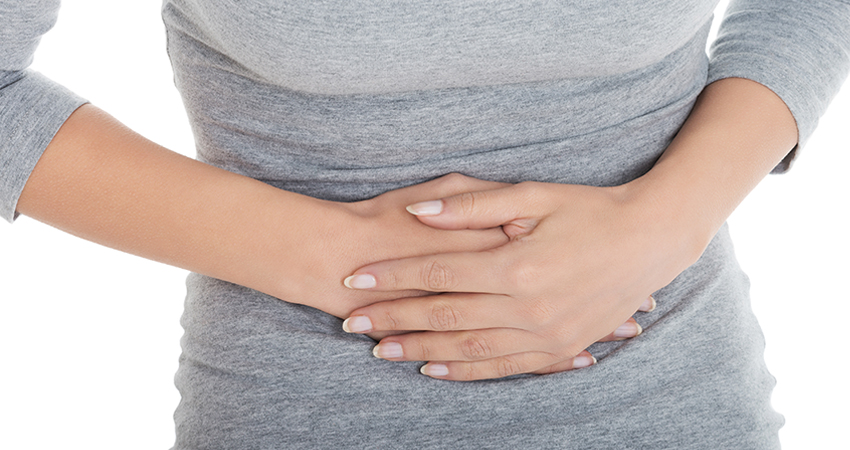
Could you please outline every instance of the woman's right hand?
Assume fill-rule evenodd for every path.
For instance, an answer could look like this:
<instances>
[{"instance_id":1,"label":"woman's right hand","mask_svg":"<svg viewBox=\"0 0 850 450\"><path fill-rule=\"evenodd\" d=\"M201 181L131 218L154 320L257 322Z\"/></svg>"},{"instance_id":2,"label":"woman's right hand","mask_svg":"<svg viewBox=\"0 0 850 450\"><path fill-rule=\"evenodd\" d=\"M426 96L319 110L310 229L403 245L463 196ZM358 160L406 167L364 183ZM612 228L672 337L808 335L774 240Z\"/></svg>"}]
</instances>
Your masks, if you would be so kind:
<instances>
[{"instance_id":1,"label":"woman's right hand","mask_svg":"<svg viewBox=\"0 0 850 450\"><path fill-rule=\"evenodd\" d=\"M500 229L451 231L433 229L422 224L405 211L405 206L416 201L456 194L468 190L488 190L501 184L450 176L355 203L328 202L278 189L265 183L193 160L169 151L141 137L93 105L84 105L71 115L53 139L30 176L18 202L16 211L86 239L126 252L261 291L286 301L304 304L343 318L356 308L395 297L399 294L352 292L339 281L356 268L375 261L451 251L479 251L506 243L507 239Z\"/></svg>"},{"instance_id":2,"label":"woman's right hand","mask_svg":"<svg viewBox=\"0 0 850 450\"><path fill-rule=\"evenodd\" d=\"M94 106L85 105L72 114L55 136L31 174L17 204L16 211L81 237L116 249L261 291L286 301L308 305L342 318L359 307L417 292L375 292L347 290L340 281L357 268L377 261L446 252L482 251L508 242L500 227L481 230L440 230L424 225L404 210L407 205L425 200L496 188L504 185L452 175L388 193L366 201L349 204L325 201L274 188L268 184L198 162L167 150L139 136Z\"/></svg>"},{"instance_id":3,"label":"woman's right hand","mask_svg":"<svg viewBox=\"0 0 850 450\"><path fill-rule=\"evenodd\" d=\"M455 175L449 175L428 182L388 192L368 200L351 203L316 201L314 214L304 214L317 222L312 228L314 241L308 248L302 248L298 268L280 268L300 271L302 275L296 277L297 286L280 286L280 290L269 293L286 301L311 306L341 318L347 317L350 312L360 307L386 300L399 298L400 293L358 291L346 288L341 282L346 274L365 264L385 259L459 251L481 251L500 246L509 240L500 227L483 230L440 230L423 225L405 210L406 205L436 196L457 194L470 191L495 189L506 185ZM410 291L400 294L405 297L425 294L418 291Z\"/></svg>"}]
</instances>

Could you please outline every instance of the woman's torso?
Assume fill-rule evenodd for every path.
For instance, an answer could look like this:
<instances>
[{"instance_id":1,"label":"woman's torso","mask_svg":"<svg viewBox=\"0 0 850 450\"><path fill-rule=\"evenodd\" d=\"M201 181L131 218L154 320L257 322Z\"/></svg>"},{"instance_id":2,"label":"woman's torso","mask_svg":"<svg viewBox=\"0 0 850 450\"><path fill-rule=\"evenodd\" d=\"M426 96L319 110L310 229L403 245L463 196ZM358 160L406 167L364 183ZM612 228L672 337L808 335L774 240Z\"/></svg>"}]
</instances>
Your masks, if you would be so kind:
<instances>
[{"instance_id":1,"label":"woman's torso","mask_svg":"<svg viewBox=\"0 0 850 450\"><path fill-rule=\"evenodd\" d=\"M164 10L176 83L183 95L197 139L199 158L211 163L298 192L332 199L357 200L454 171L508 182L530 179L591 184L619 184L643 173L675 133L705 81L706 59L703 49L714 0L634 2L535 2L473 1L413 2L309 2L166 0Z\"/></svg>"},{"instance_id":2,"label":"woman's torso","mask_svg":"<svg viewBox=\"0 0 850 450\"><path fill-rule=\"evenodd\" d=\"M308 2L165 0L163 11L177 86L181 90L196 137L199 159L285 189L330 200L355 201L452 172L511 183L525 180L600 185L620 184L646 173L677 131L706 80L705 41L714 0L627 2L520 2L486 1L403 2L337 1ZM435 381L419 375L416 363L392 363L370 357L371 340L343 333L338 318L206 277L191 275L184 322L183 354L177 380L183 399L177 412L178 448L407 448L415 445L430 448L773 448L780 419L768 406L772 379L763 367L761 335L748 306L746 278L737 267L724 229L698 263L657 294L659 309L638 317L645 334L626 343L596 344L592 349L600 364L577 372L470 383Z\"/></svg>"}]
</instances>

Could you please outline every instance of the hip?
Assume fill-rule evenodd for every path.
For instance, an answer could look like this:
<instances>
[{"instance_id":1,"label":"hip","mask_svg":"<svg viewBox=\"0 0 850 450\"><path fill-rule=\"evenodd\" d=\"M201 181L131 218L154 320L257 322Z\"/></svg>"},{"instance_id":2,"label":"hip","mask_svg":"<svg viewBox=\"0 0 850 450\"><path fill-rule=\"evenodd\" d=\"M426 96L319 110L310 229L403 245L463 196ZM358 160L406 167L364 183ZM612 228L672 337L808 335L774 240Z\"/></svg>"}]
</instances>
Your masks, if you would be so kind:
<instances>
[{"instance_id":1,"label":"hip","mask_svg":"<svg viewBox=\"0 0 850 450\"><path fill-rule=\"evenodd\" d=\"M183 398L177 412L178 448L325 448L406 447L451 448L470 446L481 448L778 448L776 433L783 420L768 405L774 381L762 363L763 336L749 307L747 279L738 267L724 227L698 262L657 293L658 309L637 318L646 331L637 338L623 342L596 344L589 349L600 362L586 369L543 376L530 375L468 383L435 380L418 374L418 363L389 362L371 357L372 339L342 332L340 319L308 307L286 303L248 289L192 274L184 317L183 355L176 379Z\"/></svg>"}]
</instances>

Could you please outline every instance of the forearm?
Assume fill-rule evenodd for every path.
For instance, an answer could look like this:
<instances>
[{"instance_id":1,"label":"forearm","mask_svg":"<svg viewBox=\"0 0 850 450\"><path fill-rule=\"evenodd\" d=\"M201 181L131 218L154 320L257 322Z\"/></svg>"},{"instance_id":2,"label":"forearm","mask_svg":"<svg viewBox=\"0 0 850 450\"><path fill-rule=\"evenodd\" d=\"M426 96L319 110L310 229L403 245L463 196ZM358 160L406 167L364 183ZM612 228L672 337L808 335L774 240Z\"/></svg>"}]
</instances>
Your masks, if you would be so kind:
<instances>
[{"instance_id":1,"label":"forearm","mask_svg":"<svg viewBox=\"0 0 850 450\"><path fill-rule=\"evenodd\" d=\"M775 167L797 142L797 129L794 119L782 100L766 87L746 79L729 78L718 81L706 87L681 130L656 164L646 175L629 184L649 202L652 211L660 215L662 219L690 230L694 252L700 253L737 206L760 181Z\"/></svg>"},{"instance_id":2,"label":"forearm","mask_svg":"<svg viewBox=\"0 0 850 450\"><path fill-rule=\"evenodd\" d=\"M441 379L467 380L500 377L521 373L548 373L577 367L574 357L589 345L619 327L654 292L667 285L700 256L719 227L754 186L783 158L796 142L796 124L783 102L764 86L742 79L727 79L707 87L681 130L655 166L645 176L624 185L607 188L549 183L523 183L497 190L465 194L410 206L424 223L447 229L502 227L512 239L510 243L487 253L451 254L376 263L358 269L354 276L374 279L369 290L424 289L443 293L433 297L376 304L354 311L348 323L350 331L403 330L461 331L457 333L415 333L381 340L375 355L393 360L429 360L422 372Z\"/></svg>"},{"instance_id":3,"label":"forearm","mask_svg":"<svg viewBox=\"0 0 850 450\"><path fill-rule=\"evenodd\" d=\"M29 179L18 203L19 212L86 239L124 251L282 296L286 295L285 286L295 286L294 280L303 278L296 264L285 264L288 257L292 263L306 232L316 232L320 201L276 189L263 183L207 165L167 150L134 133L95 107L85 105L73 114L52 141ZM286 273L269 273L280 266L289 267ZM278 260L265 265L271 254ZM272 249L290 249L289 255Z\"/></svg>"},{"instance_id":4,"label":"forearm","mask_svg":"<svg viewBox=\"0 0 850 450\"><path fill-rule=\"evenodd\" d=\"M354 292L344 287L341 280L358 266L378 260L452 251L486 250L507 241L501 230L447 232L425 227L403 209L406 205L425 199L471 189L492 188L495 183L477 182L458 183L449 178L391 192L368 201L349 204L325 201L281 190L261 182L198 162L163 148L139 136L96 108L86 105L73 114L51 142L28 181L18 203L19 212L76 235L113 248L255 289L287 301L305 304L344 318L354 308L383 300L416 294L412 291L399 293Z\"/></svg>"}]
</instances>

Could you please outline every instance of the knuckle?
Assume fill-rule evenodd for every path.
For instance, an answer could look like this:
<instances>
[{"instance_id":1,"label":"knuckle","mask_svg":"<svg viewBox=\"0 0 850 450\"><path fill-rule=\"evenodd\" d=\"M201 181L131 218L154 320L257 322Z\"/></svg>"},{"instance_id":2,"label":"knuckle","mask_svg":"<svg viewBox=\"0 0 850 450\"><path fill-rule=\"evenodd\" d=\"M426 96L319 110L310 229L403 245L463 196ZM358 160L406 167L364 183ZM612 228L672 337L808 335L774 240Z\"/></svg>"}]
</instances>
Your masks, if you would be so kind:
<instances>
[{"instance_id":1,"label":"knuckle","mask_svg":"<svg viewBox=\"0 0 850 450\"><path fill-rule=\"evenodd\" d=\"M466 177L459 173L452 173L443 177L442 180L446 185L450 189L459 189L463 188L466 184Z\"/></svg>"},{"instance_id":2,"label":"knuckle","mask_svg":"<svg viewBox=\"0 0 850 450\"><path fill-rule=\"evenodd\" d=\"M392 270L386 272L381 275L381 285L389 289L396 288L405 284L405 274L401 271Z\"/></svg>"},{"instance_id":3,"label":"knuckle","mask_svg":"<svg viewBox=\"0 0 850 450\"><path fill-rule=\"evenodd\" d=\"M518 362L511 358L507 357L503 358L499 358L496 362L496 372L500 378L510 376L521 372L521 368Z\"/></svg>"},{"instance_id":4,"label":"knuckle","mask_svg":"<svg viewBox=\"0 0 850 450\"><path fill-rule=\"evenodd\" d=\"M515 185L516 192L521 200L526 204L535 206L540 199L541 194L539 182L525 181Z\"/></svg>"},{"instance_id":5,"label":"knuckle","mask_svg":"<svg viewBox=\"0 0 850 450\"><path fill-rule=\"evenodd\" d=\"M454 275L450 269L444 264L437 260L432 260L425 265L422 274L422 283L425 288L431 291L448 291L454 286L455 282Z\"/></svg>"},{"instance_id":6,"label":"knuckle","mask_svg":"<svg viewBox=\"0 0 850 450\"><path fill-rule=\"evenodd\" d=\"M541 271L539 266L536 262L526 260L522 261L518 261L513 263L510 274L511 282L522 290L528 286L535 286L539 285L541 277Z\"/></svg>"},{"instance_id":7,"label":"knuckle","mask_svg":"<svg viewBox=\"0 0 850 450\"><path fill-rule=\"evenodd\" d=\"M475 362L470 364L462 364L462 369L460 372L460 379L465 380L476 380L480 378L480 375Z\"/></svg>"},{"instance_id":8,"label":"knuckle","mask_svg":"<svg viewBox=\"0 0 850 450\"><path fill-rule=\"evenodd\" d=\"M517 183L514 187L517 193L523 196L524 198L529 197L534 195L535 187L536 183L531 181L522 181L524 182Z\"/></svg>"},{"instance_id":9,"label":"knuckle","mask_svg":"<svg viewBox=\"0 0 850 450\"><path fill-rule=\"evenodd\" d=\"M571 336L568 341L564 342L554 353L564 359L573 358L585 350L585 346L580 344Z\"/></svg>"},{"instance_id":10,"label":"knuckle","mask_svg":"<svg viewBox=\"0 0 850 450\"><path fill-rule=\"evenodd\" d=\"M430 326L432 330L438 331L458 329L462 321L461 315L459 311L450 305L445 303L437 303L432 306L428 316Z\"/></svg>"},{"instance_id":11,"label":"knuckle","mask_svg":"<svg viewBox=\"0 0 850 450\"><path fill-rule=\"evenodd\" d=\"M584 346L580 344L580 336L575 328L566 324L562 324L561 326L549 331L546 339L549 344L548 348L549 352L561 358L571 358L575 356L579 353L584 350Z\"/></svg>"},{"instance_id":12,"label":"knuckle","mask_svg":"<svg viewBox=\"0 0 850 450\"><path fill-rule=\"evenodd\" d=\"M381 316L383 320L383 325L385 329L390 330L398 330L400 326L400 323L391 310L388 309L382 312L384 313Z\"/></svg>"},{"instance_id":13,"label":"knuckle","mask_svg":"<svg viewBox=\"0 0 850 450\"><path fill-rule=\"evenodd\" d=\"M536 195L538 190L541 185L541 183L533 181L524 181L516 184L516 188L520 191L519 192L530 197Z\"/></svg>"},{"instance_id":14,"label":"knuckle","mask_svg":"<svg viewBox=\"0 0 850 450\"><path fill-rule=\"evenodd\" d=\"M465 359L470 360L477 360L490 358L493 352L490 344L486 339L479 335L471 334L462 340L460 346L461 352Z\"/></svg>"},{"instance_id":15,"label":"knuckle","mask_svg":"<svg viewBox=\"0 0 850 450\"><path fill-rule=\"evenodd\" d=\"M418 356L417 360L418 359L424 361L428 361L432 359L431 357L432 353L429 347L420 339L415 339L412 341L415 345L415 348L418 353L414 356ZM406 343L403 345L407 346L410 344Z\"/></svg>"},{"instance_id":16,"label":"knuckle","mask_svg":"<svg viewBox=\"0 0 850 450\"><path fill-rule=\"evenodd\" d=\"M456 202L463 216L469 216L473 214L475 210L476 197L476 193L472 192L468 192L460 194L456 198Z\"/></svg>"}]
</instances>

